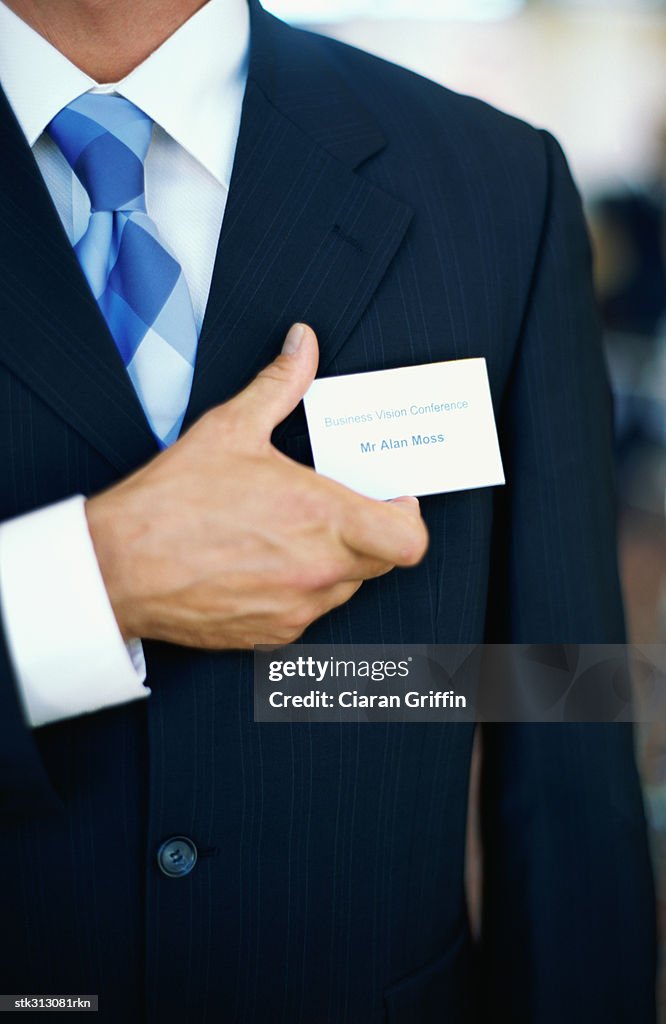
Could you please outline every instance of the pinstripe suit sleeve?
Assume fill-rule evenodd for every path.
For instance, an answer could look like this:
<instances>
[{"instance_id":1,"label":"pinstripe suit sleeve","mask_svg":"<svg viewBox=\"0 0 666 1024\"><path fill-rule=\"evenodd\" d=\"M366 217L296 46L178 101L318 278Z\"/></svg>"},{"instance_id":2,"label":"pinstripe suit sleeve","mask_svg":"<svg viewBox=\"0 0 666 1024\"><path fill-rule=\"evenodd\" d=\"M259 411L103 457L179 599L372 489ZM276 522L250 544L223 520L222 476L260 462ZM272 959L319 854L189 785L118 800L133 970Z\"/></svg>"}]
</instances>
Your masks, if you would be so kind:
<instances>
[{"instance_id":1,"label":"pinstripe suit sleeve","mask_svg":"<svg viewBox=\"0 0 666 1024\"><path fill-rule=\"evenodd\" d=\"M483 942L487 1007L502 1005L513 1024L548 1024L560 1021L654 1021L654 901L642 802L630 726L598 725L534 725L492 726L485 728L482 802L485 857ZM488 625L488 639L519 642L623 642L625 633L617 567L611 439L611 404L592 287L589 246L578 195L559 145L544 133L549 172L548 197L541 242L510 389L500 419L508 485L498 501Z\"/></svg>"},{"instance_id":2,"label":"pinstripe suit sleeve","mask_svg":"<svg viewBox=\"0 0 666 1024\"><path fill-rule=\"evenodd\" d=\"M45 769L31 729L25 722L4 631L0 620L0 814L21 817L47 812L58 811L62 805Z\"/></svg>"}]
</instances>

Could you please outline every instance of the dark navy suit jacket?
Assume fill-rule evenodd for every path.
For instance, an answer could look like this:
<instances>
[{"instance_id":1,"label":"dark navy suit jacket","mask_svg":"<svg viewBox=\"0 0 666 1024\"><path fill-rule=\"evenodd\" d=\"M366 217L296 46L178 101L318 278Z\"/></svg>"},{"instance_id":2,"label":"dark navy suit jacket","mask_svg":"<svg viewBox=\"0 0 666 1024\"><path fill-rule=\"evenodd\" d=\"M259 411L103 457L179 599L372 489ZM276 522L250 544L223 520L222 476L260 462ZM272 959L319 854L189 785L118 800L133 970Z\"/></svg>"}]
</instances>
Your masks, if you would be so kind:
<instances>
[{"instance_id":1,"label":"dark navy suit jacket","mask_svg":"<svg viewBox=\"0 0 666 1024\"><path fill-rule=\"evenodd\" d=\"M23 723L8 654L0 653L0 771L2 831L0 992L100 994L101 1020L113 1022L242 1022L246 1024L433 1024L504 1020L519 1024L649 1024L653 1019L653 900L641 799L628 728L607 726L489 727L484 738L484 839L486 852L483 943L471 946L463 883L467 796L473 728L446 724L254 725L249 653L208 654L149 642L146 646L150 699L31 731ZM318 622L306 634L312 642L618 642L625 636L616 562L610 443L611 416L580 203L560 149L549 135L346 46L286 27L253 4L250 70L230 193L200 345L187 423L232 395L275 355L291 322L306 319L318 330L323 376L472 356L487 358L508 485L423 499L432 544L423 565L368 582L351 602ZM156 454L152 436L20 130L3 100L0 119L0 519L111 485ZM188 835L200 850L195 870L172 880L158 871L156 850L171 835ZM295 460L311 461L302 409L276 430L275 443Z\"/></svg>"}]
</instances>

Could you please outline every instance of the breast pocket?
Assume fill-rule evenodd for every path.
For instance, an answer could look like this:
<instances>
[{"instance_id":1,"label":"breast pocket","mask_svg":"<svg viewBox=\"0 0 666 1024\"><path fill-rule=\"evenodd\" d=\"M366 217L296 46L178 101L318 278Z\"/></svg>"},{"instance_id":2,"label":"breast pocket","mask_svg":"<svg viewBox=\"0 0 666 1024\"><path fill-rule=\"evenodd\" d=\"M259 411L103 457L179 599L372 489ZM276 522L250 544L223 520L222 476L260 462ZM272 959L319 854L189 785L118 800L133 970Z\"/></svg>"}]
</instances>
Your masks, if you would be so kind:
<instances>
[{"instance_id":1,"label":"breast pocket","mask_svg":"<svg viewBox=\"0 0 666 1024\"><path fill-rule=\"evenodd\" d=\"M473 949L468 929L466 927L452 946L438 958L414 973L402 979L384 991L385 1024L472 1024L477 1019L474 1008L472 971L473 965Z\"/></svg>"},{"instance_id":2,"label":"breast pocket","mask_svg":"<svg viewBox=\"0 0 666 1024\"><path fill-rule=\"evenodd\" d=\"M286 436L281 438L275 443L275 447L291 459L308 466L313 466L313 457L308 434L299 434Z\"/></svg>"},{"instance_id":3,"label":"breast pocket","mask_svg":"<svg viewBox=\"0 0 666 1024\"><path fill-rule=\"evenodd\" d=\"M276 448L290 458L306 465L313 466L313 460L303 403L299 403L295 410L280 424L273 431L272 441Z\"/></svg>"}]
</instances>

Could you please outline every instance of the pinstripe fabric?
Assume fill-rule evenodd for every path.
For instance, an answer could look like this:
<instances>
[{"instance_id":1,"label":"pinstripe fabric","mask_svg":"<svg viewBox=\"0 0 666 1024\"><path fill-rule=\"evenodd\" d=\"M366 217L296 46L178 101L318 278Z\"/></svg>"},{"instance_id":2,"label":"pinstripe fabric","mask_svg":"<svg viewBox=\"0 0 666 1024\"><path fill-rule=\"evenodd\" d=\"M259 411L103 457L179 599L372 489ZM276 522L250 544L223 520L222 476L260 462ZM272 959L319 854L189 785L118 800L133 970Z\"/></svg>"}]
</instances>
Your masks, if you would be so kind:
<instances>
[{"instance_id":1,"label":"pinstripe fabric","mask_svg":"<svg viewBox=\"0 0 666 1024\"><path fill-rule=\"evenodd\" d=\"M6 658L0 651L0 778L9 815L2 826L5 863L21 867L2 886L3 921L13 940L0 963L0 990L100 991L102 1021L276 1024L468 1024L475 1019L473 991L488 1000L478 1019L533 1024L651 1021L654 954L651 883L630 732L624 729L515 727L488 730L484 809L488 862L484 956L472 958L464 906L463 861L471 728L446 726L260 726L252 724L250 656L196 653L148 643L150 702L40 729L34 740L20 728ZM337 373L474 355L486 355L509 483L502 493L482 490L423 499L432 547L422 566L367 583L349 604L312 626L307 639L322 642L617 641L624 635L614 550L608 402L578 200L557 144L520 123L341 45L282 28L253 5L252 57L236 162L194 380L190 417L228 396L277 350L289 322L308 318L321 335L323 373ZM93 493L141 463L155 447L108 352L113 343L84 291L7 113L0 112L0 144L14 155L11 172L0 162L0 460L0 516L9 516L79 489ZM185 833L195 839L200 857L191 876L169 881L156 870L155 850L167 836ZM275 433L280 449L303 462L311 461L301 409Z\"/></svg>"}]
</instances>

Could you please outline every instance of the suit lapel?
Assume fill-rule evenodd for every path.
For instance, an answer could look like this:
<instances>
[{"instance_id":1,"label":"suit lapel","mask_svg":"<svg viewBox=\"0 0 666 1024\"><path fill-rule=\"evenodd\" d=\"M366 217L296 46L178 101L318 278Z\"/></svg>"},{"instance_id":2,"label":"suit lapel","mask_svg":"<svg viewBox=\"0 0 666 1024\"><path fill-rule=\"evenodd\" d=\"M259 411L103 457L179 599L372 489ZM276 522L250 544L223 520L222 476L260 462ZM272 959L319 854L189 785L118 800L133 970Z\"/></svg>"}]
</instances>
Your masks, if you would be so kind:
<instances>
[{"instance_id":1,"label":"suit lapel","mask_svg":"<svg viewBox=\"0 0 666 1024\"><path fill-rule=\"evenodd\" d=\"M411 217L411 210L357 174L356 167L386 144L380 130L330 64L317 39L283 25L251 0L251 59L232 180L199 347L185 427L207 409L234 394L277 352L292 321L307 320L319 333L322 372L354 326L398 248ZM0 359L121 472L128 472L155 454L156 445L114 343L86 283L29 148L4 96L0 94Z\"/></svg>"},{"instance_id":2,"label":"suit lapel","mask_svg":"<svg viewBox=\"0 0 666 1024\"><path fill-rule=\"evenodd\" d=\"M402 239L412 214L409 208L363 178L354 168L386 144L381 131L328 63L317 38L300 33L271 17L255 2L251 2L251 60L231 185L199 348L186 426L209 407L230 397L278 353L289 325L298 319L310 323L317 332L321 348L320 373L324 372L370 299Z\"/></svg>"},{"instance_id":3,"label":"suit lapel","mask_svg":"<svg viewBox=\"0 0 666 1024\"><path fill-rule=\"evenodd\" d=\"M0 93L0 359L51 407L96 447L120 472L126 472L155 453L156 446L121 359L81 271L27 142L1 90Z\"/></svg>"}]
</instances>

